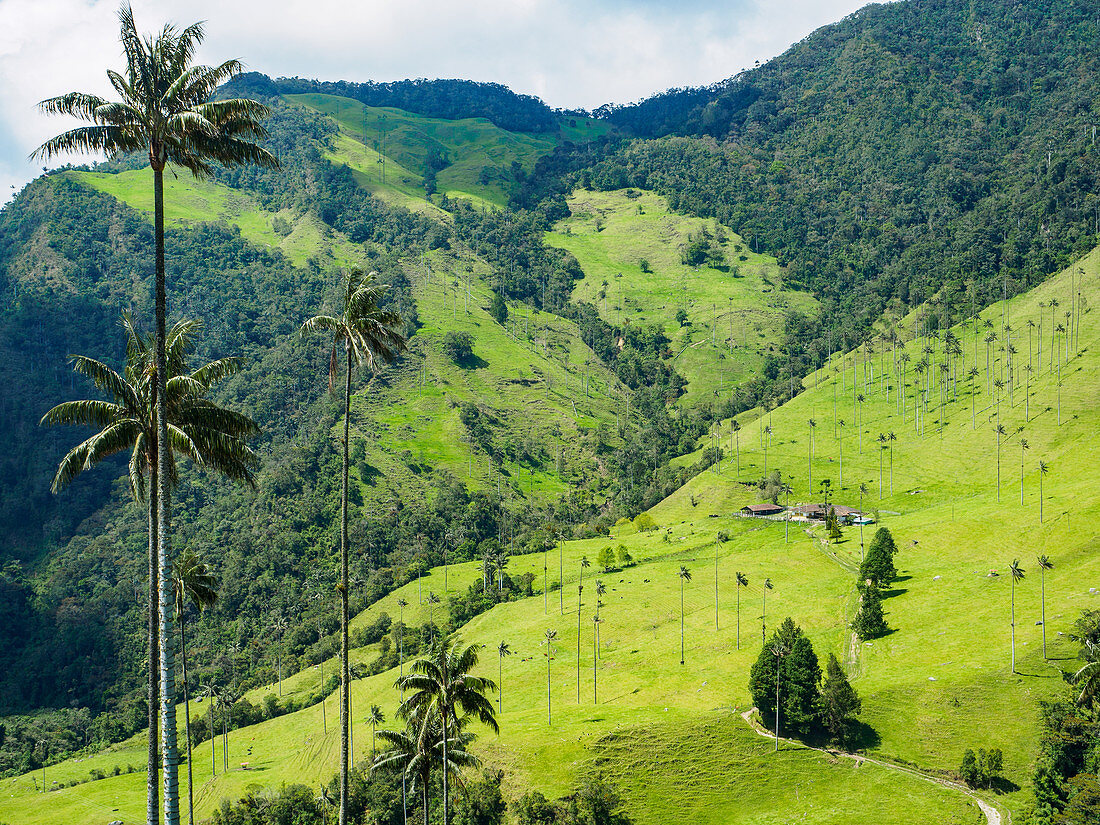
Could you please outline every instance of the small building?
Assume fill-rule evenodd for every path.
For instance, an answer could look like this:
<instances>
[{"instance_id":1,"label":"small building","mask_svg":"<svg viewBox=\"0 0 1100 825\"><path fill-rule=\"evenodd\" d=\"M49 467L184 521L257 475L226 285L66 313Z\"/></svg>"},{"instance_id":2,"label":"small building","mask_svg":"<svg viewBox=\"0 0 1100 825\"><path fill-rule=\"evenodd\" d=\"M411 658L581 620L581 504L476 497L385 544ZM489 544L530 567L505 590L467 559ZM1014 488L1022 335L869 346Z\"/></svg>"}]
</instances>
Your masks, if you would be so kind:
<instances>
[{"instance_id":1,"label":"small building","mask_svg":"<svg viewBox=\"0 0 1100 825\"><path fill-rule=\"evenodd\" d=\"M824 520L826 516L827 511L823 504L809 503L811 504L799 504L789 509L793 517L810 520Z\"/></svg>"},{"instance_id":2,"label":"small building","mask_svg":"<svg viewBox=\"0 0 1100 825\"><path fill-rule=\"evenodd\" d=\"M784 511L784 507L770 503L749 505L741 508L740 513L744 516L755 517L759 517L777 515Z\"/></svg>"}]
</instances>

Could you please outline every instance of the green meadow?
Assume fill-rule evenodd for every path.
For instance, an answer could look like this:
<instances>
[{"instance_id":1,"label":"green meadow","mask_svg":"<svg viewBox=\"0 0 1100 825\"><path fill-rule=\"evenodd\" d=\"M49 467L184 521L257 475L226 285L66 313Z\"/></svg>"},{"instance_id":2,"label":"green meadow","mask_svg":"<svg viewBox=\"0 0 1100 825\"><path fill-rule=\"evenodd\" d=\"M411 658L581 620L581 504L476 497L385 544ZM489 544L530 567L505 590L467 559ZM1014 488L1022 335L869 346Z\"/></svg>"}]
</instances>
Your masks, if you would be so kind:
<instances>
[{"instance_id":1,"label":"green meadow","mask_svg":"<svg viewBox=\"0 0 1100 825\"><path fill-rule=\"evenodd\" d=\"M784 271L772 257L753 253L739 235L713 221L672 213L663 197L640 189L599 192L578 190L568 200L571 214L546 235L546 243L570 251L577 259L585 273L572 292L574 300L593 304L607 322L619 326L630 323L659 325L670 340L676 368L689 381L683 403L697 403L712 399L715 387L727 388L760 370L767 355L777 356L786 311L815 315L818 303L808 294L784 287ZM690 238L705 231L715 237L725 263L692 265L682 262L681 252ZM686 314L686 324L676 322L680 309Z\"/></svg>"},{"instance_id":2,"label":"green meadow","mask_svg":"<svg viewBox=\"0 0 1100 825\"><path fill-rule=\"evenodd\" d=\"M316 93L286 95L286 99L332 117L342 130L330 159L343 161L353 168L361 185L381 198L408 203L425 198L424 180L434 161L438 166L437 191L452 198L464 197L484 205L505 206L515 178L513 163L528 173L538 159L564 140L582 142L600 137L608 131L607 123L589 118L564 119L558 133L528 134L507 131L482 118L451 120L418 115L394 108L370 107L350 98Z\"/></svg>"},{"instance_id":3,"label":"green meadow","mask_svg":"<svg viewBox=\"0 0 1100 825\"><path fill-rule=\"evenodd\" d=\"M166 226L180 225L192 222L223 222L239 229L242 237L252 243L279 249L296 265L303 266L312 257L323 266L341 267L362 264L363 254L342 235L324 227L316 217L308 213L299 215L289 210L270 212L264 209L248 193L208 180L197 180L187 170L177 170L176 174L166 174L164 181ZM74 171L66 173L71 179L112 196L137 210L152 223L153 217L153 197L152 174L149 168L112 174L86 171ZM286 227L282 233L276 231L277 221L282 221Z\"/></svg>"}]
</instances>

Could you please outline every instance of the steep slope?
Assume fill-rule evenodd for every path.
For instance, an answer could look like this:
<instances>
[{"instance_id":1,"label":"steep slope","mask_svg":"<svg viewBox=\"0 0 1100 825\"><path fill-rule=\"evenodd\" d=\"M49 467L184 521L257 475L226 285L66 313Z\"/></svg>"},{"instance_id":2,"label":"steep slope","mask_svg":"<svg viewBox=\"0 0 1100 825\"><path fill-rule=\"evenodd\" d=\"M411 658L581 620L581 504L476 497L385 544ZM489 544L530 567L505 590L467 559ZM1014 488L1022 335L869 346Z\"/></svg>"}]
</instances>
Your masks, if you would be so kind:
<instances>
[{"instance_id":1,"label":"steep slope","mask_svg":"<svg viewBox=\"0 0 1100 825\"><path fill-rule=\"evenodd\" d=\"M286 94L285 99L334 118L343 137L332 157L355 167L358 181L372 193L384 198L401 198L405 206L438 192L448 198L465 197L479 204L506 205L513 187L532 169L537 158L550 152L564 140L583 142L598 139L610 131L607 123L584 117L554 118L555 131L532 133L510 132L483 118L442 119L391 108L377 108L346 97L318 93Z\"/></svg>"},{"instance_id":2,"label":"steep slope","mask_svg":"<svg viewBox=\"0 0 1100 825\"><path fill-rule=\"evenodd\" d=\"M612 122L641 136L661 138L627 144L591 172L590 184L599 188L648 187L668 197L674 208L718 218L744 236L753 249L775 255L795 279L827 302L835 325L851 348L891 299L918 304L942 291L954 307L969 303L968 291L982 304L1001 296L1006 276L1009 294L1023 291L1094 246L1098 227L1094 185L1100 171L1094 126L1098 121L1095 89L1100 72L1092 4L1079 0L1023 5L1007 0L935 0L871 5L837 23L820 29L766 65L706 90L671 91L609 115Z\"/></svg>"},{"instance_id":3,"label":"steep slope","mask_svg":"<svg viewBox=\"0 0 1100 825\"><path fill-rule=\"evenodd\" d=\"M664 199L652 193L630 190L610 192L575 191L568 201L571 216L556 223L546 242L573 253L585 274L576 284L572 299L594 304L605 321L619 328L629 324L658 325L669 339L675 367L688 381L682 404L710 403L715 395L764 370L766 362L778 360L788 313L812 317L817 314L817 302L808 294L786 288L783 269L772 258L751 252L737 234L715 222L672 213Z\"/></svg>"}]
</instances>

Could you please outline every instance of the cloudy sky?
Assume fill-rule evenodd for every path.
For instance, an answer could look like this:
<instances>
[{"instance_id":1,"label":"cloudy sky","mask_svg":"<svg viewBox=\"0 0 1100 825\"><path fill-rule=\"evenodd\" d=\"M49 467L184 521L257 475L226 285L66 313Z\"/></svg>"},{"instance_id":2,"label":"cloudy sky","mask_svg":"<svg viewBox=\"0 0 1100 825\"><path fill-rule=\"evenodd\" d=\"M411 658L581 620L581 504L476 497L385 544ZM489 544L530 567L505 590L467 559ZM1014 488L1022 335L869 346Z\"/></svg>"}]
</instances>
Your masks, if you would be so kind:
<instances>
[{"instance_id":1,"label":"cloudy sky","mask_svg":"<svg viewBox=\"0 0 1100 825\"><path fill-rule=\"evenodd\" d=\"M169 21L185 24L205 19L207 37L198 59L207 63L238 56L250 68L270 75L355 80L392 80L412 77L461 78L502 83L519 92L537 95L553 106L593 108L607 102L628 103L669 87L709 84L776 55L818 27L838 19L865 4L857 0L498 0L143 0L133 0L138 29L149 31ZM43 98L73 90L111 95L104 70L122 68L118 41L117 0L0 0L0 202L5 201L41 168L26 158L41 142L70 124L38 115L33 106Z\"/></svg>"}]
</instances>

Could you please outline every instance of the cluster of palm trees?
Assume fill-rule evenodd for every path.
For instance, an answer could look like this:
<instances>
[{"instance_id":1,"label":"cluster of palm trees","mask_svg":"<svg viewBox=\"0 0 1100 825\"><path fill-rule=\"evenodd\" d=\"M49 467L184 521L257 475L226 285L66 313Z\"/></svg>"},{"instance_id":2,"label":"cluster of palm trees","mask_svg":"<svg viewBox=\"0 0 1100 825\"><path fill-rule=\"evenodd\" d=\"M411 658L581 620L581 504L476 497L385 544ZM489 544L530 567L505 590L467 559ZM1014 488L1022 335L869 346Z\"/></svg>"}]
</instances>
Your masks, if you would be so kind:
<instances>
[{"instance_id":1,"label":"cluster of palm trees","mask_svg":"<svg viewBox=\"0 0 1100 825\"><path fill-rule=\"evenodd\" d=\"M244 441L258 430L249 418L218 406L206 397L213 384L240 367L236 359L220 359L191 372L186 363L198 322L184 320L168 330L164 229L164 174L173 166L189 170L196 178L210 175L215 164L278 167L277 159L254 141L267 135L261 121L270 113L266 106L248 99L210 100L217 88L244 68L236 59L210 67L193 62L205 34L201 22L182 29L168 23L155 35L140 35L129 5L119 10L120 36L126 64L122 72L107 71L117 101L77 91L42 101L43 113L76 118L84 123L45 142L33 155L44 160L75 153L105 154L146 153L153 173L155 258L154 336L147 338L128 316L122 320L128 336L126 365L122 375L93 359L75 355L73 368L88 377L111 400L66 402L47 413L42 423L89 425L99 430L64 457L52 484L55 491L108 456L128 450L130 489L136 500L149 504L149 725L147 822L159 821L158 756L163 776L164 825L176 825L180 822L173 626L185 597L202 602L194 590L178 596L173 592L171 493L177 478L176 456L185 455L195 463L251 485L258 460ZM349 413L352 368L388 360L405 347L398 316L379 308L382 289L371 276L353 271L345 284L342 316L319 315L304 323L302 331L331 333L330 384L345 361L345 414ZM344 419L339 598L341 621L341 824L346 823L349 744L348 583L348 416ZM182 570L189 557L181 556L175 564Z\"/></svg>"},{"instance_id":2,"label":"cluster of palm trees","mask_svg":"<svg viewBox=\"0 0 1100 825\"><path fill-rule=\"evenodd\" d=\"M1015 633L1015 586L1024 580L1026 572L1020 565L1019 559L1014 559L1008 568L1011 577L1010 588L1010 623L1011 645L1011 672L1016 674ZM1043 660L1047 660L1047 639L1045 615L1045 573L1055 566L1046 554L1040 554L1036 560L1040 570L1041 580L1041 615Z\"/></svg>"},{"instance_id":3,"label":"cluster of palm trees","mask_svg":"<svg viewBox=\"0 0 1100 825\"><path fill-rule=\"evenodd\" d=\"M408 673L400 677L395 684L404 697L395 715L406 724L403 730L378 730L377 735L388 747L388 751L375 752L372 770L397 767L402 773L403 798L408 785L421 794L424 825L429 825L431 775L436 771L442 771L442 797L443 821L447 823L451 795L450 782L464 767L476 767L480 761L467 749L474 736L468 729L472 722L480 722L495 732L500 732L493 704L486 694L496 691L498 686L489 679L473 675L472 671L478 665L480 644L465 646L458 638L433 643L426 655L412 662ZM369 718L374 726L382 721L381 710L375 705ZM503 641L497 651L501 659L511 652Z\"/></svg>"}]
</instances>

